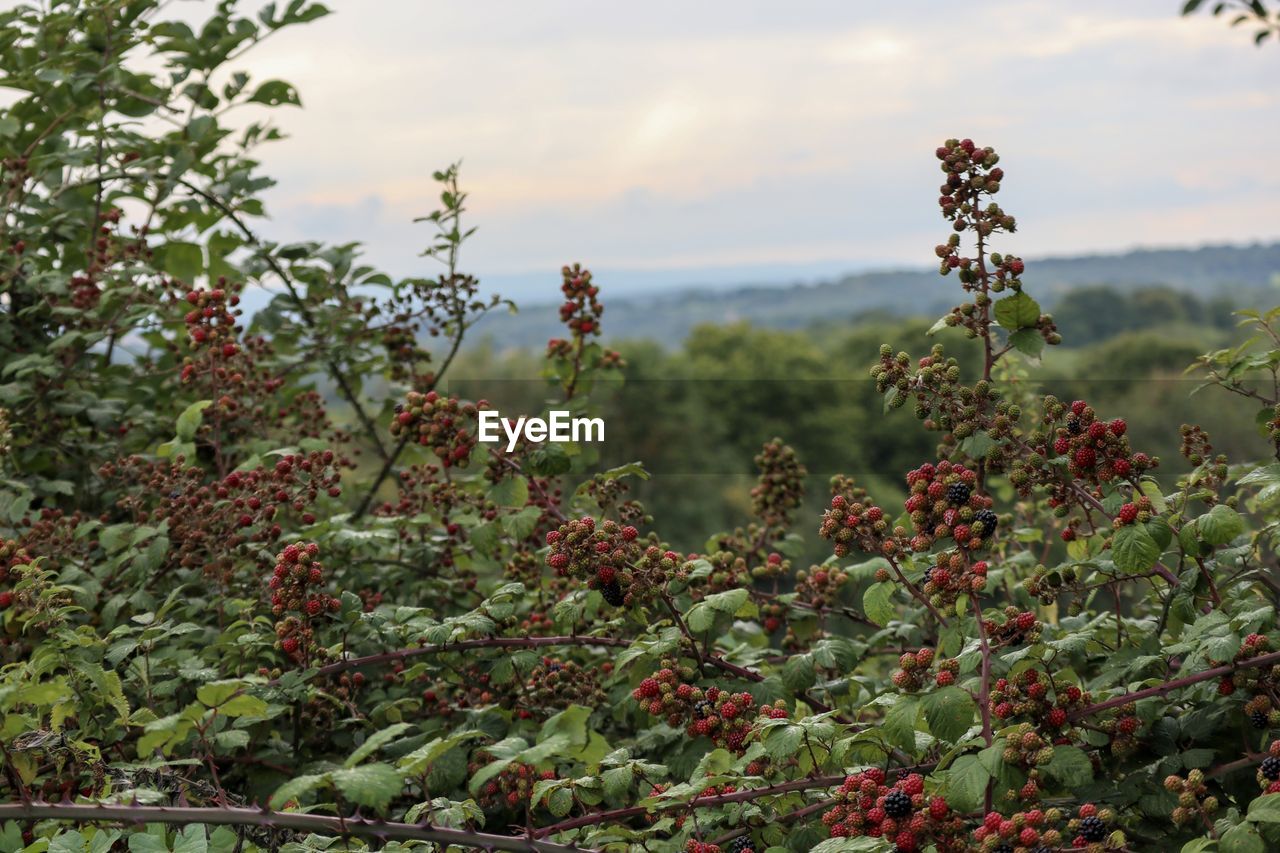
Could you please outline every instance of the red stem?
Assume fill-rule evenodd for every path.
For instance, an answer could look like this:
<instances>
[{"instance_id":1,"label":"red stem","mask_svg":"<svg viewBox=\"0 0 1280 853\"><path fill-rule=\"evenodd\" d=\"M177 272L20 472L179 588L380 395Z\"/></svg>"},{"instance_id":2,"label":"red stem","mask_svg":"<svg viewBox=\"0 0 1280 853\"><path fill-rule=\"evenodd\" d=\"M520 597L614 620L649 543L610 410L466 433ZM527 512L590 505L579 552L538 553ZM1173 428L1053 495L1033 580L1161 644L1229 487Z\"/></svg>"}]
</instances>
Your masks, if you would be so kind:
<instances>
[{"instance_id":1,"label":"red stem","mask_svg":"<svg viewBox=\"0 0 1280 853\"><path fill-rule=\"evenodd\" d=\"M340 817L239 807L183 807L30 802L0 804L0 820L62 820L76 822L111 822L141 825L151 823L186 825L201 824L276 827L333 836L360 836L386 840L421 840L473 849L517 851L580 851L584 848L540 841L524 837L514 837L438 827L426 823L411 824L356 817Z\"/></svg>"},{"instance_id":2,"label":"red stem","mask_svg":"<svg viewBox=\"0 0 1280 853\"><path fill-rule=\"evenodd\" d=\"M1112 698L1069 713L1069 719L1074 720L1132 702L1147 698L1164 695L1180 688L1221 677L1240 669L1263 667L1280 662L1280 651L1267 654L1241 661L1226 664L1191 675L1169 681L1159 685Z\"/></svg>"}]
</instances>

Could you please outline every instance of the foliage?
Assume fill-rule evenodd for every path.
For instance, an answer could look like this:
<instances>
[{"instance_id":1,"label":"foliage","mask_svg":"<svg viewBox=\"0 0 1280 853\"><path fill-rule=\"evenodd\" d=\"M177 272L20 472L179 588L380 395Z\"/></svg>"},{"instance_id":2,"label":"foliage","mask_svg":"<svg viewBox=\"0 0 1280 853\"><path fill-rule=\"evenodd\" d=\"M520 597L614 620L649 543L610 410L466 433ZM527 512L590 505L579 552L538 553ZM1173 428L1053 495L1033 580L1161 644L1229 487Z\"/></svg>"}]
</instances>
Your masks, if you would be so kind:
<instances>
[{"instance_id":1,"label":"foliage","mask_svg":"<svg viewBox=\"0 0 1280 853\"><path fill-rule=\"evenodd\" d=\"M355 246L271 245L252 230L266 186L251 152L277 135L264 120L233 127L228 116L298 104L294 88L237 70L243 52L273 32L326 14L301 0L245 19L226 1L197 34L150 0L97 0L4 12L3 85L23 93L0 120L4 186L0 301L0 713L0 848L31 853L367 849L973 851L1151 848L1263 850L1280 842L1280 654L1275 620L1277 463L1230 462L1195 424L1176 432L1186 471L1170 482L1121 409L1037 392L1026 368L1063 340L1020 259L991 248L1016 222L993 201L1005 177L996 151L957 138L936 151L945 176L939 203L951 233L935 254L964 295L934 331L969 352L955 359L938 343L922 358L884 346L865 354L883 411L912 410L929 439L902 469L879 472L897 491L877 499L849 475L831 477L821 519L802 505L809 460L779 440L764 443L742 517L692 550L672 544L632 489L649 474L635 461L610 466L586 443L480 443L476 420L494 405L445 384L466 331L494 306L461 265L470 228L457 167L440 170L440 210L426 217L439 276L394 280L361 263ZM571 264L560 273L562 334L547 345L539 405L595 414L627 363L600 343L603 292L588 270ZM1258 406L1262 435L1276 441L1274 376L1280 349L1269 315L1249 315L1259 339L1204 357L1207 380ZM801 423L834 446L840 435L806 411L839 388L789 388L779 432ZM704 334L695 350L703 368L758 369L726 335ZM779 405L769 393L720 399L726 417ZM781 339L785 370L818 370L812 351ZM805 533L817 532L830 555L803 560ZM240 297L253 287L271 298L246 319ZM906 443L898 422L880 437Z\"/></svg>"}]
</instances>

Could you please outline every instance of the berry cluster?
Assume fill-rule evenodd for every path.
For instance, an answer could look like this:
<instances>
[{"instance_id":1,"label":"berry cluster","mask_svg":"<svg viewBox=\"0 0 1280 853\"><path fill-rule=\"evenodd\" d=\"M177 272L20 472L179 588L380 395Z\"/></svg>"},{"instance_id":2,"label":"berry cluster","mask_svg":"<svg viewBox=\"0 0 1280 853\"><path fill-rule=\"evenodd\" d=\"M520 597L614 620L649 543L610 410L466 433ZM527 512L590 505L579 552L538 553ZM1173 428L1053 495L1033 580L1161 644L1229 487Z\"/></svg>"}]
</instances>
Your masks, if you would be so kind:
<instances>
[{"instance_id":1,"label":"berry cluster","mask_svg":"<svg viewBox=\"0 0 1280 853\"><path fill-rule=\"evenodd\" d=\"M1181 441L1180 452L1193 467L1192 471L1178 482L1179 487L1188 491L1193 496L1211 507L1219 501L1218 493L1228 477L1228 457L1224 454L1214 455L1208 433L1198 425L1183 424L1180 429ZM1234 499L1228 498L1229 505Z\"/></svg>"},{"instance_id":2,"label":"berry cluster","mask_svg":"<svg viewBox=\"0 0 1280 853\"><path fill-rule=\"evenodd\" d=\"M18 567L30 564L34 560L26 549L20 546L18 540L7 540L0 538L0 583L8 583L17 572L13 571ZM14 603L15 597L13 592L7 589L0 592L0 609L7 609Z\"/></svg>"},{"instance_id":3,"label":"berry cluster","mask_svg":"<svg viewBox=\"0 0 1280 853\"><path fill-rule=\"evenodd\" d=\"M299 544L295 543L288 546L276 556L277 562L268 584L272 612L278 619L275 628L278 647L290 658L304 666L316 653L314 637L313 623L324 614L338 612L341 602L321 590L325 577L322 564L315 558L320 550L316 543Z\"/></svg>"},{"instance_id":4,"label":"berry cluster","mask_svg":"<svg viewBox=\"0 0 1280 853\"><path fill-rule=\"evenodd\" d=\"M981 593L986 587L989 565L985 560L971 561L966 552L959 550L942 550L934 555L932 564L924 573L922 590L935 607L944 607L954 603L961 594Z\"/></svg>"},{"instance_id":5,"label":"berry cluster","mask_svg":"<svg viewBox=\"0 0 1280 853\"><path fill-rule=\"evenodd\" d=\"M392 436L404 436L424 447L429 447L444 467L465 468L477 441L473 427L477 411L487 407L484 401L478 403L462 402L456 398L443 396L434 391L423 393L412 391L407 394L405 401L397 404L390 428Z\"/></svg>"},{"instance_id":6,"label":"berry cluster","mask_svg":"<svg viewBox=\"0 0 1280 853\"><path fill-rule=\"evenodd\" d=\"M1219 802L1216 796L1210 796L1204 774L1201 770L1192 769L1185 778L1171 774L1164 779L1164 786L1167 791L1177 797L1178 805L1172 809L1170 816L1176 826L1181 826L1196 823L1211 825L1212 815L1218 810ZM1263 762L1265 768L1267 761L1273 762L1270 770L1274 771L1276 778L1280 778L1280 759L1270 757ZM1265 774L1260 772L1260 781L1264 781L1264 790L1271 784L1266 778Z\"/></svg>"},{"instance_id":7,"label":"berry cluster","mask_svg":"<svg viewBox=\"0 0 1280 853\"><path fill-rule=\"evenodd\" d=\"M1280 724L1280 713L1274 709L1272 699L1280 685L1280 664L1267 667L1238 668L1218 682L1218 693L1223 696L1233 695L1237 690L1245 691L1253 697L1245 704L1245 713L1255 727L1261 729ZM1266 635L1251 633L1245 637L1241 647L1233 657L1235 663L1246 661L1266 653L1270 650L1270 641Z\"/></svg>"},{"instance_id":8,"label":"berry cluster","mask_svg":"<svg viewBox=\"0 0 1280 853\"><path fill-rule=\"evenodd\" d=\"M315 523L317 503L325 497L334 498L341 496L339 468L351 463L327 449L304 454L287 454L263 466L234 471L210 484L203 469L178 462L148 461L135 455L101 467L99 473L105 479L119 481L136 489L119 498L117 504L136 524L166 524L170 545L166 562L172 568L201 570L206 576L229 583L239 565L244 546L275 542L283 535L290 512L302 525Z\"/></svg>"},{"instance_id":9,"label":"berry cluster","mask_svg":"<svg viewBox=\"0 0 1280 853\"><path fill-rule=\"evenodd\" d=\"M599 288L592 283L592 273L577 263L562 268L562 281L561 290L565 300L559 310L561 322L566 324L572 332L579 336L597 335L601 332L599 320L605 308L599 300Z\"/></svg>"},{"instance_id":10,"label":"berry cluster","mask_svg":"<svg viewBox=\"0 0 1280 853\"><path fill-rule=\"evenodd\" d=\"M993 715L999 720L1028 719L1051 743L1069 743L1071 738L1071 730L1067 728L1069 713L1090 704L1090 695L1073 685L1058 689L1049 676L1039 670L1029 669L1012 678L999 678L995 683L990 697ZM1045 752L1043 743L1026 737L1016 744L1011 737L1009 742L1012 753L1007 753L1007 763L1033 766L1045 763L1051 758L1052 751Z\"/></svg>"},{"instance_id":11,"label":"berry cluster","mask_svg":"<svg viewBox=\"0 0 1280 853\"><path fill-rule=\"evenodd\" d=\"M1138 523L1147 523L1153 516L1154 508L1150 498L1143 494L1135 500L1122 504L1113 522L1113 526L1117 529L1121 527Z\"/></svg>"},{"instance_id":12,"label":"berry cluster","mask_svg":"<svg viewBox=\"0 0 1280 853\"><path fill-rule=\"evenodd\" d=\"M568 521L545 535L549 549L545 562L561 577L574 577L586 580L588 588L599 590L605 601L614 606L628 605L646 597L662 587L670 573L683 561L679 555L642 542L636 527L607 520L598 525L591 515Z\"/></svg>"},{"instance_id":13,"label":"berry cluster","mask_svg":"<svg viewBox=\"0 0 1280 853\"><path fill-rule=\"evenodd\" d=\"M1280 741L1273 741L1269 747L1267 755L1262 761L1257 774L1257 779L1264 793L1269 794L1280 793Z\"/></svg>"},{"instance_id":14,"label":"berry cluster","mask_svg":"<svg viewBox=\"0 0 1280 853\"><path fill-rule=\"evenodd\" d=\"M1046 396L1043 425L1029 436L1029 442L1035 452L1029 455L1010 472L1010 478L1023 494L1029 494L1032 485L1038 482L1058 486L1050 505L1060 505L1066 502L1058 477L1045 464L1046 460L1063 460L1071 477L1096 486L1118 480L1133 482L1146 471L1158 466L1159 460L1144 453L1132 451L1127 436L1127 422L1119 418L1108 421L1101 420L1093 408L1081 399L1068 405L1052 396Z\"/></svg>"},{"instance_id":15,"label":"berry cluster","mask_svg":"<svg viewBox=\"0 0 1280 853\"><path fill-rule=\"evenodd\" d=\"M920 552L929 550L937 540L951 538L962 551L979 550L994 533L998 525L998 517L991 508L993 500L975 490L977 476L975 470L944 460L936 464L927 463L907 474L907 484L911 492L905 504L916 534L911 541L912 549Z\"/></svg>"},{"instance_id":16,"label":"berry cluster","mask_svg":"<svg viewBox=\"0 0 1280 853\"><path fill-rule=\"evenodd\" d=\"M556 779L555 770L539 771L536 767L522 762L512 762L480 789L479 803L484 809L512 811L529 804L534 786L538 781ZM487 762L488 756L480 753L468 768L468 775L475 775Z\"/></svg>"},{"instance_id":17,"label":"berry cluster","mask_svg":"<svg viewBox=\"0 0 1280 853\"><path fill-rule=\"evenodd\" d=\"M1039 640L1043 626L1033 612L1020 610L1014 606L1008 606L1003 610L1004 622L997 622L993 619L984 619L984 629L990 642L1001 645L1033 644Z\"/></svg>"},{"instance_id":18,"label":"berry cluster","mask_svg":"<svg viewBox=\"0 0 1280 853\"><path fill-rule=\"evenodd\" d=\"M1067 847L1100 852L1102 843L1111 837L1115 814L1111 809L1100 809L1092 803L1086 803L1078 808L1076 817L1069 818L1060 808L1034 809L1017 813L1007 817L997 812L989 812L980 827L974 830L973 837L984 853L1047 853ZM1117 850L1124 845L1123 836L1113 839ZM1069 845L1064 843L1070 837Z\"/></svg>"},{"instance_id":19,"label":"berry cluster","mask_svg":"<svg viewBox=\"0 0 1280 853\"><path fill-rule=\"evenodd\" d=\"M953 812L944 798L925 795L923 776L913 773L900 778L891 786L887 785L883 769L873 768L847 777L835 793L836 806L823 813L822 822L828 827L831 837L863 837L882 838L896 845L896 849L905 853L922 850L931 845L940 853L962 850L962 837L965 830L963 818Z\"/></svg>"},{"instance_id":20,"label":"berry cluster","mask_svg":"<svg viewBox=\"0 0 1280 853\"><path fill-rule=\"evenodd\" d=\"M566 661L550 657L543 657L540 663L532 670L521 697L521 703L535 709L559 710L575 704L587 707L599 707L605 702L605 694L599 683L599 669L595 667L587 668L572 660Z\"/></svg>"},{"instance_id":21,"label":"berry cluster","mask_svg":"<svg viewBox=\"0 0 1280 853\"><path fill-rule=\"evenodd\" d=\"M841 590L849 581L849 573L836 566L813 566L808 570L800 570L795 573L795 601L802 602L816 609L828 607L835 602Z\"/></svg>"},{"instance_id":22,"label":"berry cluster","mask_svg":"<svg viewBox=\"0 0 1280 853\"><path fill-rule=\"evenodd\" d=\"M236 342L238 327L237 317L242 311L236 307L240 300L236 287L227 283L225 279L219 279L219 287L212 289L195 289L188 292L185 299L192 306L183 319L194 351L207 350L214 351L225 359L230 359L240 351ZM189 380L193 365L189 362L183 367L182 378L184 382Z\"/></svg>"},{"instance_id":23,"label":"berry cluster","mask_svg":"<svg viewBox=\"0 0 1280 853\"><path fill-rule=\"evenodd\" d=\"M781 554L771 551L766 557L764 562L752 567L750 573L751 577L755 580L777 580L791 575L791 561L783 558Z\"/></svg>"},{"instance_id":24,"label":"berry cluster","mask_svg":"<svg viewBox=\"0 0 1280 853\"><path fill-rule=\"evenodd\" d=\"M1244 712L1254 728L1261 729L1268 729L1277 724L1280 713L1275 710L1271 697L1267 695L1255 695L1245 703Z\"/></svg>"},{"instance_id":25,"label":"berry cluster","mask_svg":"<svg viewBox=\"0 0 1280 853\"><path fill-rule=\"evenodd\" d=\"M691 668L679 666L677 661L663 659L661 668L650 677L644 679L632 692L633 699L650 715L666 718L668 724L674 727L683 725L690 737L707 736L717 745L739 753L745 751L745 741L758 717L786 718L789 714L779 701L772 706L757 707L754 697L744 692L733 693L714 686L703 688L690 682L694 674Z\"/></svg>"},{"instance_id":26,"label":"berry cluster","mask_svg":"<svg viewBox=\"0 0 1280 853\"><path fill-rule=\"evenodd\" d=\"M904 652L899 659L899 668L893 671L891 678L892 683L900 690L907 692L914 692L920 690L929 680L930 670L935 658L935 651L931 648L923 648L916 652Z\"/></svg>"},{"instance_id":27,"label":"berry cluster","mask_svg":"<svg viewBox=\"0 0 1280 853\"><path fill-rule=\"evenodd\" d=\"M838 493L833 495L828 509L824 512L819 531L820 537L834 541L833 552L838 557L845 557L853 547L872 554L895 553L898 549L895 541L891 537L890 524L883 509L871 503L863 491L859 489L848 493Z\"/></svg>"},{"instance_id":28,"label":"berry cluster","mask_svg":"<svg viewBox=\"0 0 1280 853\"><path fill-rule=\"evenodd\" d=\"M751 489L752 513L763 525L767 534L777 536L790 527L792 518L804 495L804 481L808 471L797 459L795 450L776 438L765 444L754 460L760 472L758 483Z\"/></svg>"},{"instance_id":29,"label":"berry cluster","mask_svg":"<svg viewBox=\"0 0 1280 853\"><path fill-rule=\"evenodd\" d=\"M1003 464L1001 454L1009 449L1014 427L1021 416L1020 407L1002 399L997 389L989 382L981 380L971 385L961 382L961 369L956 359L944 357L942 344L933 346L930 356L922 357L913 368L910 356L903 351L895 355L888 345L881 346L878 360L871 366L871 374L891 409L901 407L912 394L915 398L914 413L927 430L945 433L939 450L942 455L952 455L957 442L980 434L998 443L986 452L986 458L993 469Z\"/></svg>"}]
</instances>

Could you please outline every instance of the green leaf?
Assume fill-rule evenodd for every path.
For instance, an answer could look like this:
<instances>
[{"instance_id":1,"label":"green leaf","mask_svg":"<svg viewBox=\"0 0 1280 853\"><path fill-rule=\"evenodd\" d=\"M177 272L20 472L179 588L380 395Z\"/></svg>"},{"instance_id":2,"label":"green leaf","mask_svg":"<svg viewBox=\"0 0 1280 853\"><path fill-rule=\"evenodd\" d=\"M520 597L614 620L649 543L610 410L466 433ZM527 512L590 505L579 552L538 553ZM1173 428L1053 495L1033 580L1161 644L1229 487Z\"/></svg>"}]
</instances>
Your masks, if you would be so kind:
<instances>
[{"instance_id":1,"label":"green leaf","mask_svg":"<svg viewBox=\"0 0 1280 853\"><path fill-rule=\"evenodd\" d=\"M1252 822L1265 823L1280 823L1280 794L1268 794L1256 798L1250 803L1247 814L1247 819Z\"/></svg>"},{"instance_id":2,"label":"green leaf","mask_svg":"<svg viewBox=\"0 0 1280 853\"><path fill-rule=\"evenodd\" d=\"M376 763L335 771L328 775L334 785L348 801L380 811L385 810L390 803L403 789L404 781L403 773L392 766L382 763Z\"/></svg>"},{"instance_id":3,"label":"green leaf","mask_svg":"<svg viewBox=\"0 0 1280 853\"><path fill-rule=\"evenodd\" d=\"M892 604L892 597L895 587L891 581L882 581L874 584L866 590L863 596L863 607L865 615L873 622L883 627L888 625L896 616L896 610Z\"/></svg>"},{"instance_id":4,"label":"green leaf","mask_svg":"<svg viewBox=\"0 0 1280 853\"><path fill-rule=\"evenodd\" d=\"M946 798L949 805L954 809L961 812L967 812L977 810L984 801L987 784L992 777L976 755L965 755L955 760L947 772L946 783Z\"/></svg>"},{"instance_id":5,"label":"green leaf","mask_svg":"<svg viewBox=\"0 0 1280 853\"><path fill-rule=\"evenodd\" d=\"M202 400L188 406L179 416L176 421L175 434L180 441L187 442L192 441L195 437L196 433L202 422L202 411L213 403L209 400Z\"/></svg>"},{"instance_id":6,"label":"green leaf","mask_svg":"<svg viewBox=\"0 0 1280 853\"><path fill-rule=\"evenodd\" d=\"M994 310L995 318L1002 328L1012 331L1020 329L1036 327L1042 312L1039 303L1023 292L1018 292L995 302Z\"/></svg>"},{"instance_id":7,"label":"green leaf","mask_svg":"<svg viewBox=\"0 0 1280 853\"><path fill-rule=\"evenodd\" d=\"M344 762L344 767L350 768L355 766L383 746L393 741L405 732L412 728L411 724L400 722L380 730L369 736Z\"/></svg>"},{"instance_id":8,"label":"green leaf","mask_svg":"<svg viewBox=\"0 0 1280 853\"><path fill-rule=\"evenodd\" d=\"M954 743L972 726L976 706L970 694L958 686L950 686L926 695L922 702L930 731L938 738Z\"/></svg>"},{"instance_id":9,"label":"green leaf","mask_svg":"<svg viewBox=\"0 0 1280 853\"><path fill-rule=\"evenodd\" d=\"M1021 328L1009 334L1009 342L1016 350L1036 360L1041 356L1045 346L1045 341L1039 330L1035 328Z\"/></svg>"},{"instance_id":10,"label":"green leaf","mask_svg":"<svg viewBox=\"0 0 1280 853\"><path fill-rule=\"evenodd\" d=\"M1087 754L1077 747L1065 745L1055 746L1051 761L1043 768L1045 773L1059 782L1061 786L1069 790L1076 789L1085 786L1092 780L1094 772L1093 766Z\"/></svg>"},{"instance_id":11,"label":"green leaf","mask_svg":"<svg viewBox=\"0 0 1280 853\"><path fill-rule=\"evenodd\" d=\"M500 506L522 507L527 503L529 494L528 485L523 477L513 476L500 481L488 490L487 498Z\"/></svg>"},{"instance_id":12,"label":"green leaf","mask_svg":"<svg viewBox=\"0 0 1280 853\"><path fill-rule=\"evenodd\" d=\"M812 655L808 654L800 654L792 657L787 661L782 670L782 679L785 686L794 694L800 694L809 689L814 683L816 679L815 667Z\"/></svg>"},{"instance_id":13,"label":"green leaf","mask_svg":"<svg viewBox=\"0 0 1280 853\"><path fill-rule=\"evenodd\" d=\"M1243 823L1229 829L1220 839L1220 849L1234 853L1265 853L1266 847L1261 837L1255 828L1248 823Z\"/></svg>"},{"instance_id":14,"label":"green leaf","mask_svg":"<svg viewBox=\"0 0 1280 853\"><path fill-rule=\"evenodd\" d=\"M301 106L300 99L295 88L291 84L280 80L273 80L262 83L248 101L255 103L261 103L270 106L288 105Z\"/></svg>"},{"instance_id":15,"label":"green leaf","mask_svg":"<svg viewBox=\"0 0 1280 853\"><path fill-rule=\"evenodd\" d=\"M171 241L166 243L157 250L160 265L166 272L185 283L191 284L204 270L203 254L200 246L194 243L175 241Z\"/></svg>"},{"instance_id":16,"label":"green leaf","mask_svg":"<svg viewBox=\"0 0 1280 853\"><path fill-rule=\"evenodd\" d=\"M274 808L279 808L291 801L300 802L303 795L308 793L325 783L325 778L324 774L301 775L284 784L273 793L270 799L270 803Z\"/></svg>"},{"instance_id":17,"label":"green leaf","mask_svg":"<svg viewBox=\"0 0 1280 853\"><path fill-rule=\"evenodd\" d=\"M1241 534L1244 530L1244 520L1238 512L1225 504L1218 504L1207 513L1196 519L1196 526L1201 538L1210 545L1218 546L1227 544Z\"/></svg>"},{"instance_id":18,"label":"green leaf","mask_svg":"<svg viewBox=\"0 0 1280 853\"><path fill-rule=\"evenodd\" d=\"M527 469L530 473L540 477L550 477L566 473L571 469L572 461L561 445L557 443L549 443L538 447L529 453Z\"/></svg>"},{"instance_id":19,"label":"green leaf","mask_svg":"<svg viewBox=\"0 0 1280 853\"><path fill-rule=\"evenodd\" d=\"M1161 549L1145 525L1137 523L1120 527L1113 536L1112 558L1116 566L1123 571L1132 574L1139 574L1151 569L1160 555Z\"/></svg>"},{"instance_id":20,"label":"green leaf","mask_svg":"<svg viewBox=\"0 0 1280 853\"><path fill-rule=\"evenodd\" d=\"M890 708L885 717L883 728L890 743L904 749L915 749L916 722L919 715L919 700L913 696L902 696L896 704Z\"/></svg>"},{"instance_id":21,"label":"green leaf","mask_svg":"<svg viewBox=\"0 0 1280 853\"><path fill-rule=\"evenodd\" d=\"M549 811L558 818L562 818L570 812L574 803L572 792L568 786L562 785L553 790L545 800Z\"/></svg>"}]
</instances>

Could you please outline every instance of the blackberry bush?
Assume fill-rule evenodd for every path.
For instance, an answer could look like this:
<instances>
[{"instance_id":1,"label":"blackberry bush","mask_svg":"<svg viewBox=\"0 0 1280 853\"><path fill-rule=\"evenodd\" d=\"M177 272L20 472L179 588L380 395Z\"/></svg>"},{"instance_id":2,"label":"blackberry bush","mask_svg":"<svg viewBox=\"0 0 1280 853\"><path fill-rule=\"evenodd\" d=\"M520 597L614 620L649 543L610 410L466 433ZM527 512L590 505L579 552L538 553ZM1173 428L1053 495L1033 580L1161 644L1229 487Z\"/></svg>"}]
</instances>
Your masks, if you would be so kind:
<instances>
[{"instance_id":1,"label":"blackberry bush","mask_svg":"<svg viewBox=\"0 0 1280 853\"><path fill-rule=\"evenodd\" d=\"M1017 361L1041 358L1067 334L1037 302L1035 267L999 249L1018 222L995 200L1018 163L968 139L948 139L935 151L944 179L937 201L947 232L934 257L959 294L921 357L886 343L869 367L886 413L909 405L937 453L862 484L837 474L820 509L807 502L807 471L825 464L761 434L756 486L741 493L741 518L678 547L631 487L648 474L639 462L601 471L593 450L530 440L499 446L478 441L478 414L505 401L470 399L451 372L470 329L501 301L463 269L471 224L457 166L438 171L439 209L423 218L431 274L395 279L361 262L355 245L273 244L258 233L265 187L256 148L278 136L265 117L300 100L289 83L256 77L242 63L259 40L327 14L318 3L272 4L253 16L224 1L195 29L157 0L84 0L0 11L4 107L0 129L0 851L418 849L1011 853L1158 849L1263 851L1280 847L1280 670L1275 604L1280 485L1277 311L1245 313L1258 335L1197 364L1211 387L1257 402L1261 461L1225 458L1196 424L1177 431L1187 473L1169 473L1122 412L1036 386ZM549 272L565 331L543 352L548 405L599 413L599 387L624 381L627 362L601 344L608 284L577 263Z\"/></svg>"}]
</instances>

